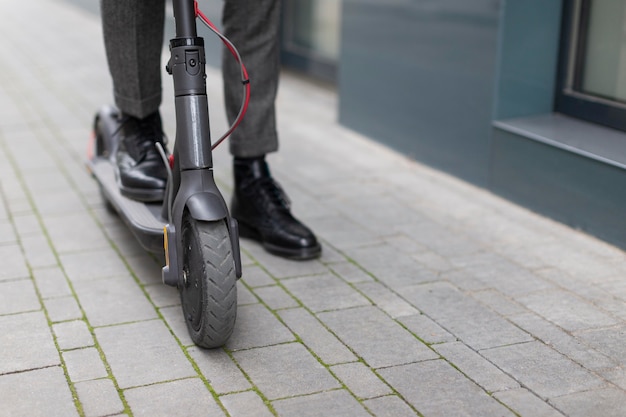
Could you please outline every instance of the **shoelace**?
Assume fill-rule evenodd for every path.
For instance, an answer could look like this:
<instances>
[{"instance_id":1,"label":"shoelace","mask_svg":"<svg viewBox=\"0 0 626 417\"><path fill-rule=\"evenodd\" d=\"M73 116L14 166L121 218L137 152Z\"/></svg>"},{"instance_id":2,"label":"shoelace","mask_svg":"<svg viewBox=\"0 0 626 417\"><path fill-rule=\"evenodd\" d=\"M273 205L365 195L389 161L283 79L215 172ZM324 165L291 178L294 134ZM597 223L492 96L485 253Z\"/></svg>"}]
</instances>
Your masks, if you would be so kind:
<instances>
[{"instance_id":1,"label":"shoelace","mask_svg":"<svg viewBox=\"0 0 626 417\"><path fill-rule=\"evenodd\" d=\"M130 117L126 117L121 123L120 128L127 123L136 123L137 127L137 132L136 136L127 138L125 142L125 146L128 152L135 157L137 162L141 162L150 156L151 159L160 157L154 145L157 141L165 145L167 143L165 135L160 126L160 123L155 118L159 117L157 115L139 119Z\"/></svg>"},{"instance_id":2,"label":"shoelace","mask_svg":"<svg viewBox=\"0 0 626 417\"><path fill-rule=\"evenodd\" d=\"M277 206L289 210L291 205L291 202L281 186L271 177L265 177L255 180L250 186L255 188L255 193L258 193L261 197L261 203L269 207L267 208L273 208Z\"/></svg>"}]
</instances>

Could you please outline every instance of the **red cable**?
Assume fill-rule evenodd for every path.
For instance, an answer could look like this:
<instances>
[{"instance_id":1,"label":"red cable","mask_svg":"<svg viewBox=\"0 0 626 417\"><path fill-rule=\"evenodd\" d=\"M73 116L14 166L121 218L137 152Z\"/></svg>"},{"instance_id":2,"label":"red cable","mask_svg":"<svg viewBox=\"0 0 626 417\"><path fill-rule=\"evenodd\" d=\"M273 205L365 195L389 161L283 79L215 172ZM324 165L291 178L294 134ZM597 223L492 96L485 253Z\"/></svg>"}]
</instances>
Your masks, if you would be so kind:
<instances>
[{"instance_id":1,"label":"red cable","mask_svg":"<svg viewBox=\"0 0 626 417\"><path fill-rule=\"evenodd\" d=\"M250 86L248 72L239 55L230 41L227 41L225 37L221 34L217 28L199 8L197 1L194 1L195 16L198 17L218 35L224 44L228 49L238 63L240 64L243 76L242 82L245 87L245 95L242 108L238 117L229 129L216 143L212 145L212 149L214 149L220 144L238 127L247 111L250 98Z\"/></svg>"}]
</instances>

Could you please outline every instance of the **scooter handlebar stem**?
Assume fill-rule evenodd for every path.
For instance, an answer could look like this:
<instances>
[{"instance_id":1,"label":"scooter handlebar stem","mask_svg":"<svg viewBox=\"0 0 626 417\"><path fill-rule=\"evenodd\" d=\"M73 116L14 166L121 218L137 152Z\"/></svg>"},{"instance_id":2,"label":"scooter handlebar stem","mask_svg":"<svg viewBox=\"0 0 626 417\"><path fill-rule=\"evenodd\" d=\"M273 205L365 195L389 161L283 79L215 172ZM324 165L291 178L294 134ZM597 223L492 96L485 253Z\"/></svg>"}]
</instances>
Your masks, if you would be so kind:
<instances>
[{"instance_id":1,"label":"scooter handlebar stem","mask_svg":"<svg viewBox=\"0 0 626 417\"><path fill-rule=\"evenodd\" d=\"M181 38L193 38L197 37L197 30L195 22L196 17L195 0L173 0L173 8L176 26L176 37Z\"/></svg>"}]
</instances>

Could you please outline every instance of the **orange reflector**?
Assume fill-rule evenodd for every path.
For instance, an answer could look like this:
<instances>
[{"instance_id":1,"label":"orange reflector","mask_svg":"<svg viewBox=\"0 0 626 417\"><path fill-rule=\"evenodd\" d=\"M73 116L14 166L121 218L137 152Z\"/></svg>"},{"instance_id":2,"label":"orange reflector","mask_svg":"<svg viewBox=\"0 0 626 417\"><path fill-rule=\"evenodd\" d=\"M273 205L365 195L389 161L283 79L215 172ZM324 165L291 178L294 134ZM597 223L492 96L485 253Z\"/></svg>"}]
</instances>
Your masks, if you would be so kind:
<instances>
[{"instance_id":1,"label":"orange reflector","mask_svg":"<svg viewBox=\"0 0 626 417\"><path fill-rule=\"evenodd\" d=\"M167 226L165 226L163 227L164 237L164 244L165 256L166 266L169 267L169 260L168 239Z\"/></svg>"}]
</instances>

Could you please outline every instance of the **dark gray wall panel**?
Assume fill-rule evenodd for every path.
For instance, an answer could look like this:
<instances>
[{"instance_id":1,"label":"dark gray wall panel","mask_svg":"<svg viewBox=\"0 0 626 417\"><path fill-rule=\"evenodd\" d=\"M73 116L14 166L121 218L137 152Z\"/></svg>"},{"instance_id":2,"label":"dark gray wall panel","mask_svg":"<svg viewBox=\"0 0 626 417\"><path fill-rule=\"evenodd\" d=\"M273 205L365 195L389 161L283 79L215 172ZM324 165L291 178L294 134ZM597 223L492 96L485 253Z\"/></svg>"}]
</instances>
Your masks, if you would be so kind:
<instances>
[{"instance_id":1,"label":"dark gray wall panel","mask_svg":"<svg viewBox=\"0 0 626 417\"><path fill-rule=\"evenodd\" d=\"M519 136L512 133L494 129L494 154L492 190L503 196L536 211L577 228L579 228L619 246L626 247L626 223L623 219L626 211L626 171L620 168Z\"/></svg>"},{"instance_id":2,"label":"dark gray wall panel","mask_svg":"<svg viewBox=\"0 0 626 417\"><path fill-rule=\"evenodd\" d=\"M499 57L495 119L502 119L548 113L553 112L553 107L559 50L561 18L562 8L561 1L531 0L506 0L503 4L503 9L500 34L500 52Z\"/></svg>"},{"instance_id":3,"label":"dark gray wall panel","mask_svg":"<svg viewBox=\"0 0 626 417\"><path fill-rule=\"evenodd\" d=\"M340 66L340 122L397 149L419 160L450 172L472 182L483 185L487 184L490 129L493 107L500 1L496 0L369 0L345 0L343 14L342 51Z\"/></svg>"}]
</instances>

